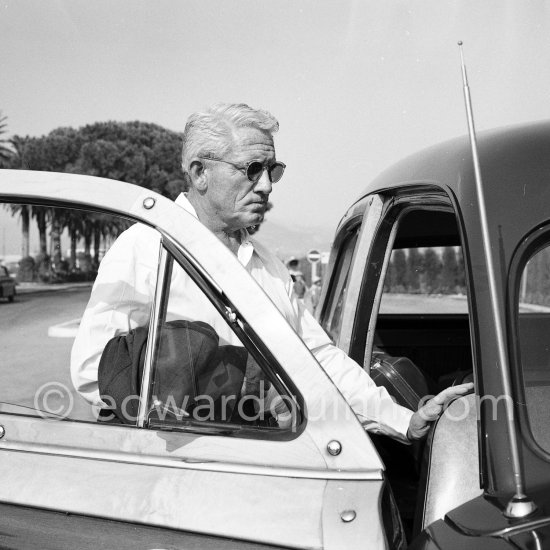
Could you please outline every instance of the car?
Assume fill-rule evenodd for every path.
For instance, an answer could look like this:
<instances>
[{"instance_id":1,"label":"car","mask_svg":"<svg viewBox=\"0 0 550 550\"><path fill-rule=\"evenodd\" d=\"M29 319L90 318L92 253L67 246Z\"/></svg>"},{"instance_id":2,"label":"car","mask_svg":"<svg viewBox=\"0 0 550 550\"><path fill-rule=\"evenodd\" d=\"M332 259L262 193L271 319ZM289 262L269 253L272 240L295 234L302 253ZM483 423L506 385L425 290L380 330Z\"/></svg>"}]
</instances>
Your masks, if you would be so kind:
<instances>
[{"instance_id":1,"label":"car","mask_svg":"<svg viewBox=\"0 0 550 550\"><path fill-rule=\"evenodd\" d=\"M349 208L339 224L330 258L328 276L318 309L317 318L336 343L402 401L404 388L427 387L432 394L453 383L475 380L476 393L454 401L447 412L434 427L424 446L401 453L391 440L372 437L387 466L385 474L391 486L412 548L549 548L550 527L550 362L548 332L550 317L549 261L550 257L550 122L539 122L480 133L478 147L490 248L487 254L469 137L463 137L443 143L409 157L382 173ZM390 379L380 370L379 355L395 364L399 358L406 358ZM492 281L488 266L490 259L496 270ZM497 319L491 288L493 282L495 290Z\"/></svg>"},{"instance_id":2,"label":"car","mask_svg":"<svg viewBox=\"0 0 550 550\"><path fill-rule=\"evenodd\" d=\"M16 294L16 284L15 280L11 277L6 266L0 265L0 298L6 298L9 302L13 302Z\"/></svg>"},{"instance_id":3,"label":"car","mask_svg":"<svg viewBox=\"0 0 550 550\"><path fill-rule=\"evenodd\" d=\"M130 424L98 423L90 407L74 392L69 376L69 358L74 330L89 297L89 287L64 288L51 295L44 292L0 322L3 359L0 374L0 456L6 475L0 487L3 544L13 548L36 546L58 548L306 548L343 549L416 548L549 548L550 431L548 420L549 309L550 209L550 122L491 131L478 136L495 276L491 282L469 140L464 136L414 155L382 173L348 209L338 227L316 315L331 338L400 401L407 387L413 400L453 383L473 379L476 392L454 400L432 429L425 444L401 445L388 438L367 434L332 381L260 287L215 236L173 202L149 190L129 184L82 175L12 170L0 170L0 201L56 210L67 219L100 219L114 231L132 224L146 227L160 238L154 298L150 304L139 410ZM191 416L155 396L162 361L174 270L183 270L242 343L292 413L289 423L233 404L229 418ZM495 283L503 334L496 330L491 284ZM386 377L388 363L399 378Z\"/></svg>"}]
</instances>

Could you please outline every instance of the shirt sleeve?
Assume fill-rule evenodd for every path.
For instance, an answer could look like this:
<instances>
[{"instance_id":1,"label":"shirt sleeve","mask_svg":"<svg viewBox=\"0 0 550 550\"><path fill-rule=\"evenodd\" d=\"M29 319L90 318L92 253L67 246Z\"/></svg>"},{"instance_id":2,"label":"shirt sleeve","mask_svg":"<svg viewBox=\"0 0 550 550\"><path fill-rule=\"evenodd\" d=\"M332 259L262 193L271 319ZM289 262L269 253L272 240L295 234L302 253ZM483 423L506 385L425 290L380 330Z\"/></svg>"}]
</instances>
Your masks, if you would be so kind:
<instances>
[{"instance_id":1,"label":"shirt sleeve","mask_svg":"<svg viewBox=\"0 0 550 550\"><path fill-rule=\"evenodd\" d=\"M404 443L410 443L407 437L407 432L413 411L396 404L385 388L376 386L366 371L345 353L334 345L328 336L299 299L294 295L289 287L290 296L298 318L298 332L306 344L347 401L365 429L371 432L387 435Z\"/></svg>"},{"instance_id":2,"label":"shirt sleeve","mask_svg":"<svg viewBox=\"0 0 550 550\"><path fill-rule=\"evenodd\" d=\"M86 309L81 320L71 353L71 379L76 390L91 404L101 407L107 406L100 398L97 379L99 362L105 345L112 337L129 331L139 326L147 326L153 299L157 267L154 263L158 257L158 249L160 242L154 230L141 226L133 226L118 238L102 260Z\"/></svg>"}]
</instances>

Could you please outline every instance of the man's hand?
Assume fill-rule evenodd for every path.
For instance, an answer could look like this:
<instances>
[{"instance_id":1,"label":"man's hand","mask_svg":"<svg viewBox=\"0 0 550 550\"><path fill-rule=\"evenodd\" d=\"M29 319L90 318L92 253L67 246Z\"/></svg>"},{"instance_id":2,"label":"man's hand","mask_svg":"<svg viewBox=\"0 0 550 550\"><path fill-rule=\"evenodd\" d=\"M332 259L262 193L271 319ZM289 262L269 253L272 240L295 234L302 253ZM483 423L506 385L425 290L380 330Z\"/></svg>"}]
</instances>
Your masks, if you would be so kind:
<instances>
[{"instance_id":1,"label":"man's hand","mask_svg":"<svg viewBox=\"0 0 550 550\"><path fill-rule=\"evenodd\" d=\"M419 410L415 412L411 418L407 434L408 440L418 440L424 438L428 432L432 422L438 419L441 415L450 401L455 398L466 394L472 390L474 386L473 383L465 383L447 388L425 403Z\"/></svg>"}]
</instances>

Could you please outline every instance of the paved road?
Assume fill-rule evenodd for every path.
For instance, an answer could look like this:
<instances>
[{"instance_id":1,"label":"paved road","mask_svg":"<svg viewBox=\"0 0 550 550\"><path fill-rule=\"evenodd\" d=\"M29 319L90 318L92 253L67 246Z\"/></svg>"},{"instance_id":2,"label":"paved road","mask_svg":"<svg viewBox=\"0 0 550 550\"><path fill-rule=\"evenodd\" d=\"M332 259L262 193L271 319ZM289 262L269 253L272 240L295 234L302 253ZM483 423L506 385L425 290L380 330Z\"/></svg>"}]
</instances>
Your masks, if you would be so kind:
<instances>
[{"instance_id":1,"label":"paved road","mask_svg":"<svg viewBox=\"0 0 550 550\"><path fill-rule=\"evenodd\" d=\"M71 288L61 290L18 295L14 304L0 303L0 403L1 410L8 410L6 403L14 403L21 406L30 407L27 414L34 414L35 396L40 407L65 414L72 395L73 405L69 416L76 419L93 420L90 408L72 389L69 373L69 362L72 338L48 337L48 329L52 326L80 318L88 300L90 288ZM25 414L25 409L17 406L17 413ZM69 388L71 395L65 395L64 387ZM41 395L37 395L38 388L43 388Z\"/></svg>"}]
</instances>

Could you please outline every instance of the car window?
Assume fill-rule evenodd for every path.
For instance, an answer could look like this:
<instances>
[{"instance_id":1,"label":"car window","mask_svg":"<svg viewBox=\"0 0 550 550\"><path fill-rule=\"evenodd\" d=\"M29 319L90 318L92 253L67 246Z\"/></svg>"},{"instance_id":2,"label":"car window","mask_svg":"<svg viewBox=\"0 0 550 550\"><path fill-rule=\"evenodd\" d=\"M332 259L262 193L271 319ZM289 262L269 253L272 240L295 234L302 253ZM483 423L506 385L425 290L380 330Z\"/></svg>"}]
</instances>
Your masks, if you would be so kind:
<instances>
[{"instance_id":1,"label":"car window","mask_svg":"<svg viewBox=\"0 0 550 550\"><path fill-rule=\"evenodd\" d=\"M472 358L469 334L468 305L464 263L455 217L453 213L426 209L406 210L396 219L389 260L384 277L379 311L375 322L374 349L380 349L393 356L403 356L413 361L421 370L430 382L429 387L435 391L472 370Z\"/></svg>"},{"instance_id":2,"label":"car window","mask_svg":"<svg viewBox=\"0 0 550 550\"><path fill-rule=\"evenodd\" d=\"M392 250L390 261L384 283L384 290L379 313L467 313L468 308L465 285L464 265L461 247L419 247L397 248Z\"/></svg>"},{"instance_id":3,"label":"car window","mask_svg":"<svg viewBox=\"0 0 550 550\"><path fill-rule=\"evenodd\" d=\"M550 435L548 405L550 397L550 245L544 244L529 260L525 265L521 274L517 302L519 337L519 347L521 360L526 408L527 414L534 439L545 451L550 452Z\"/></svg>"},{"instance_id":4,"label":"car window","mask_svg":"<svg viewBox=\"0 0 550 550\"><path fill-rule=\"evenodd\" d=\"M0 266L0 275L4 277L10 276L6 268L2 266Z\"/></svg>"},{"instance_id":5,"label":"car window","mask_svg":"<svg viewBox=\"0 0 550 550\"><path fill-rule=\"evenodd\" d=\"M160 234L154 229L121 217L78 210L20 205L10 205L16 219L25 208L30 212L28 233L21 235L29 254L21 258L16 276L19 282L16 298L11 304L0 301L0 349L3 359L0 365L0 412L86 422L100 422L136 426L147 347L151 347L151 322L159 271ZM197 430L195 423L223 423L267 431L278 431L289 426L292 401L279 376L271 371L272 365L248 340L239 322L228 322L213 304L213 292L207 295L167 252L172 267L161 316L152 365L151 387L146 426L175 428L184 421L189 429ZM7 293L7 287L2 286L0 294Z\"/></svg>"},{"instance_id":6,"label":"car window","mask_svg":"<svg viewBox=\"0 0 550 550\"><path fill-rule=\"evenodd\" d=\"M294 418L291 412L296 410L282 383L269 368L269 363L248 343L248 349L243 341L244 334L235 314L219 302L217 307L180 264L171 261L171 275L165 311L159 324L158 345L153 361L147 423L149 427L199 431L223 424L222 433L230 426L241 432L245 426L253 430L275 431L291 427Z\"/></svg>"},{"instance_id":7,"label":"car window","mask_svg":"<svg viewBox=\"0 0 550 550\"><path fill-rule=\"evenodd\" d=\"M28 212L28 223L17 236L16 247L25 251L19 261L15 276L18 283L13 304L0 303L0 350L3 358L0 364L0 411L16 414L95 422L95 413L90 404L82 398L73 385L70 372L71 350L84 310L89 299L99 262L119 234L132 224L125 218L76 210L11 204L7 207L13 214L14 226L22 219L22 212Z\"/></svg>"}]
</instances>

